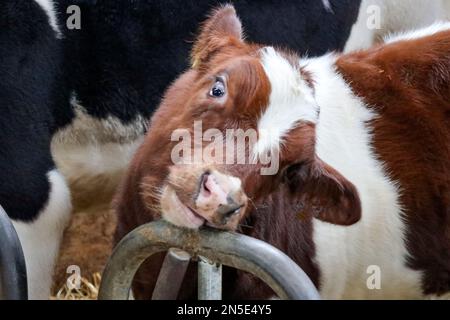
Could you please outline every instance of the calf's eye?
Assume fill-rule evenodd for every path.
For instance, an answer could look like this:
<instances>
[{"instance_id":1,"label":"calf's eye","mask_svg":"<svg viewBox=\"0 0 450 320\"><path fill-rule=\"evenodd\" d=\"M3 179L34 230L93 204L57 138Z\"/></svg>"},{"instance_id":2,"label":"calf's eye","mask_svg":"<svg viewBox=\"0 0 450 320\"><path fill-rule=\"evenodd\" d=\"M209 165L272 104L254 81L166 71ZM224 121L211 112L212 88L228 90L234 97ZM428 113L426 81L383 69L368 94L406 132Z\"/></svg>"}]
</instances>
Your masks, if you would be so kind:
<instances>
[{"instance_id":1,"label":"calf's eye","mask_svg":"<svg viewBox=\"0 0 450 320\"><path fill-rule=\"evenodd\" d=\"M223 97L225 95L226 91L225 86L222 80L217 80L214 84L210 91L209 95L212 97L217 98Z\"/></svg>"}]
</instances>

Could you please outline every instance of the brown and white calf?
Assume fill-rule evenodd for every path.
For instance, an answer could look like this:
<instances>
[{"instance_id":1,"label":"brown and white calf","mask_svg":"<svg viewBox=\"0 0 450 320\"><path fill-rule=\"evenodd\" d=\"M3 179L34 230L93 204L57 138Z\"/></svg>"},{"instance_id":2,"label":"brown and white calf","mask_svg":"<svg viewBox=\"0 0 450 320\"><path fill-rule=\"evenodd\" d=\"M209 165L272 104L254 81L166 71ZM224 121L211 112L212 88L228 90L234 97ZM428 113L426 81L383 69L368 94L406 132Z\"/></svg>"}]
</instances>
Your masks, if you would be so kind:
<instances>
[{"instance_id":1,"label":"brown and white calf","mask_svg":"<svg viewBox=\"0 0 450 320\"><path fill-rule=\"evenodd\" d=\"M228 6L216 11L204 25L193 51L194 67L181 76L168 90L158 111L152 120L148 136L136 155L117 196L115 205L119 218L116 240L139 225L162 217L178 225L194 229L206 224L217 228L234 229L272 244L285 252L305 270L319 288L323 298L424 298L428 296L445 296L450 290L450 24L437 24L425 29L390 38L375 48L342 56L331 54L309 60L272 47L249 44L243 40L241 26L233 8ZM243 150L250 160L271 156L277 163L275 174L261 174L268 164L261 161L236 164L218 160L213 153L199 161L174 162L173 157L179 141L174 141L172 134L183 127L193 134L199 120L203 134L212 129L224 133L229 129L253 130L257 132L256 142L249 139ZM223 295L227 298L269 298L273 293L257 279L238 271L226 270ZM162 255L146 261L136 276L133 290L137 298L150 298L162 259ZM195 271L191 268L179 298L195 296ZM218 136L200 141L201 146L222 139ZM199 143L194 139L188 143L195 148Z\"/></svg>"}]
</instances>

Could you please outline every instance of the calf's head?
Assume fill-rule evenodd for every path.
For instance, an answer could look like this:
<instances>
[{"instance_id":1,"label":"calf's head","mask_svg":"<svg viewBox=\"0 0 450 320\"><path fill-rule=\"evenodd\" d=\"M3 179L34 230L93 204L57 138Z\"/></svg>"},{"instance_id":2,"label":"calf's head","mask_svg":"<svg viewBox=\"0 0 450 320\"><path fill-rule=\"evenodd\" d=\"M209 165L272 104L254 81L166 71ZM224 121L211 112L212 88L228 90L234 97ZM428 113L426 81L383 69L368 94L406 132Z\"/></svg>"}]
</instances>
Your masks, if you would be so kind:
<instances>
[{"instance_id":1,"label":"calf's head","mask_svg":"<svg viewBox=\"0 0 450 320\"><path fill-rule=\"evenodd\" d=\"M352 183L318 157L315 151L316 125L319 120L320 109L314 98L314 76L303 69L301 59L294 54L273 48L247 43L243 38L241 23L232 6L225 6L214 12L203 26L192 52L192 68L183 75L169 88L158 112L152 121L149 137L163 131L171 134L184 128L190 136L187 143L194 151L190 152L171 141L164 150L166 159L171 153L171 161L160 199L163 215L168 220L179 225L195 228L207 223L217 227L234 229L251 206L247 206L247 196L256 202L277 189L281 183L288 184L286 200L299 202L305 214L334 224L349 225L360 220L361 210L358 194ZM165 144L161 139L153 137L153 143ZM178 140L184 134L175 134ZM158 152L152 157L162 157ZM199 130L201 138L195 138ZM180 158L174 162L174 154Z\"/></svg>"}]
</instances>

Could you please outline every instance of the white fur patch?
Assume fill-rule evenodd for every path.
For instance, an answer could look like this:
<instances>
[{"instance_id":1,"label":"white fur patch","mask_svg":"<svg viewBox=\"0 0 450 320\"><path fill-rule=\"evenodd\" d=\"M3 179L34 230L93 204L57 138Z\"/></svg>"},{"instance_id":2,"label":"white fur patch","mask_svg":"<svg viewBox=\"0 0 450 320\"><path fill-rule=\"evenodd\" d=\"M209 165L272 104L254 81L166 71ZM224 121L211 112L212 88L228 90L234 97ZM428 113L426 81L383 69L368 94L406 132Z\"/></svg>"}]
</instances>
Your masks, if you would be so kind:
<instances>
[{"instance_id":1,"label":"white fur patch","mask_svg":"<svg viewBox=\"0 0 450 320\"><path fill-rule=\"evenodd\" d=\"M64 179L56 169L48 173L48 177L51 187L48 202L35 221L29 223L13 221L13 224L17 232L23 248L26 264L28 278L29 298L33 300L38 299L49 299L54 268L58 254L63 232L69 221L72 208L71 201L70 192Z\"/></svg>"},{"instance_id":2,"label":"white fur patch","mask_svg":"<svg viewBox=\"0 0 450 320\"><path fill-rule=\"evenodd\" d=\"M65 176L70 182L77 180L81 177L93 177L104 174L108 175L114 173L122 172L127 168L132 156L138 147L142 142L146 130L147 122L140 116L130 124L123 124L117 117L109 116L105 119L101 119L90 116L80 104L74 93L72 99L72 106L75 111L75 118L70 125L62 129L55 134L52 140L52 154L58 167Z\"/></svg>"},{"instance_id":3,"label":"white fur patch","mask_svg":"<svg viewBox=\"0 0 450 320\"><path fill-rule=\"evenodd\" d=\"M129 143L94 143L80 144L76 143L64 144L54 139L52 143L52 154L58 167L64 175L70 182L77 181L81 178L90 178L101 175L111 175L120 174L124 172L128 166L134 153L143 141L143 137Z\"/></svg>"},{"instance_id":4,"label":"white fur patch","mask_svg":"<svg viewBox=\"0 0 450 320\"><path fill-rule=\"evenodd\" d=\"M402 216L402 208L399 202L399 187L391 180L374 152L372 145L371 128L367 127L367 122L377 116L354 94L340 75L336 73L334 66L335 58L331 55L319 58L306 60L305 69L310 72L315 82L315 98L320 108L320 115L316 125L316 152L319 157L353 183L358 191L362 206L362 219L355 225L348 227L338 226L314 220L314 240L316 248L316 261L320 269L321 279L320 291L323 299L372 299L421 298L421 273L405 267L405 261L408 255L404 240L405 226ZM367 272L372 266L379 267L381 274L381 289L368 289L367 282L371 274Z\"/></svg>"},{"instance_id":5,"label":"white fur patch","mask_svg":"<svg viewBox=\"0 0 450 320\"><path fill-rule=\"evenodd\" d=\"M40 5L43 10L44 10L48 17L50 26L51 26L55 33L57 38L62 38L62 34L59 26L55 9L55 6L53 0L34 0L36 3Z\"/></svg>"},{"instance_id":6,"label":"white fur patch","mask_svg":"<svg viewBox=\"0 0 450 320\"><path fill-rule=\"evenodd\" d=\"M427 27L420 29L402 33L390 35L385 38L385 43L392 43L400 41L411 40L419 39L424 37L431 36L440 32L446 31L450 31L450 22L437 22Z\"/></svg>"},{"instance_id":7,"label":"white fur patch","mask_svg":"<svg viewBox=\"0 0 450 320\"><path fill-rule=\"evenodd\" d=\"M262 64L271 86L271 91L269 101L269 105L259 119L257 127L259 136L258 142L255 146L254 151L255 156L260 155L269 150L277 150L283 142L283 137L291 130L297 126L299 122L306 121L316 123L318 114L318 108L314 100L312 90L307 83L302 77L300 70L293 66L282 56L271 47L266 47L261 52L261 58Z\"/></svg>"},{"instance_id":8,"label":"white fur patch","mask_svg":"<svg viewBox=\"0 0 450 320\"><path fill-rule=\"evenodd\" d=\"M435 0L431 1L417 0L401 0L397 1L387 0L363 0L360 7L358 18L352 29L350 36L345 47L344 52L348 52L360 49L365 49L370 47L376 42L381 40L390 34L395 34L428 26L438 21L450 19L450 1L446 0Z\"/></svg>"}]
</instances>

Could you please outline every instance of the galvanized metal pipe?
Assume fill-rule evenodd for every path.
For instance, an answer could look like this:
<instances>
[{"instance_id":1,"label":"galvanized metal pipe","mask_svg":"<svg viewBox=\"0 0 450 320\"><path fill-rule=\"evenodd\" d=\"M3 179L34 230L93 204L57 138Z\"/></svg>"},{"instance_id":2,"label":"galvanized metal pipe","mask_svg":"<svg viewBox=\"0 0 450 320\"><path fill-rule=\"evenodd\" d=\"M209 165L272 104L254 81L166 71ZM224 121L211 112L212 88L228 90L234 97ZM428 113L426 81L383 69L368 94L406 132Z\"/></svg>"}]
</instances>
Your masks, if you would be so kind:
<instances>
[{"instance_id":1,"label":"galvanized metal pipe","mask_svg":"<svg viewBox=\"0 0 450 320\"><path fill-rule=\"evenodd\" d=\"M198 263L198 300L222 300L222 265L215 263L204 257L200 256Z\"/></svg>"},{"instance_id":2,"label":"galvanized metal pipe","mask_svg":"<svg viewBox=\"0 0 450 320\"><path fill-rule=\"evenodd\" d=\"M28 300L27 280L25 260L19 238L11 221L2 207L0 205L0 284L1 292L0 297L5 300Z\"/></svg>"},{"instance_id":3,"label":"galvanized metal pipe","mask_svg":"<svg viewBox=\"0 0 450 320\"><path fill-rule=\"evenodd\" d=\"M189 264L191 257L187 252L175 248L171 248L167 253L161 268L152 296L152 300L176 300Z\"/></svg>"},{"instance_id":4,"label":"galvanized metal pipe","mask_svg":"<svg viewBox=\"0 0 450 320\"><path fill-rule=\"evenodd\" d=\"M206 228L196 231L177 228L163 221L157 221L139 227L123 238L114 250L105 269L99 293L99 299L106 300L128 300L132 281L140 265L149 257L159 252L166 251L171 248L178 248L189 253L193 257L203 256L214 262L252 273L268 284L281 299L320 299L317 290L309 278L297 264L279 250L262 241L236 233L224 232Z\"/></svg>"}]
</instances>

